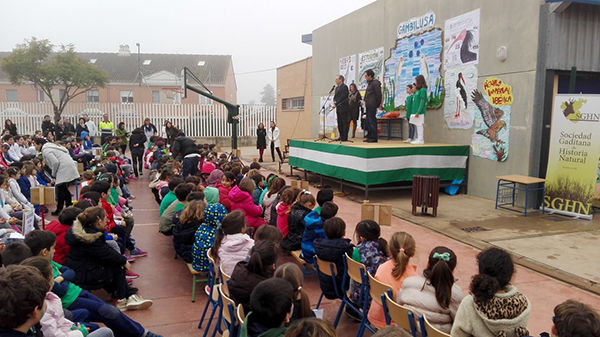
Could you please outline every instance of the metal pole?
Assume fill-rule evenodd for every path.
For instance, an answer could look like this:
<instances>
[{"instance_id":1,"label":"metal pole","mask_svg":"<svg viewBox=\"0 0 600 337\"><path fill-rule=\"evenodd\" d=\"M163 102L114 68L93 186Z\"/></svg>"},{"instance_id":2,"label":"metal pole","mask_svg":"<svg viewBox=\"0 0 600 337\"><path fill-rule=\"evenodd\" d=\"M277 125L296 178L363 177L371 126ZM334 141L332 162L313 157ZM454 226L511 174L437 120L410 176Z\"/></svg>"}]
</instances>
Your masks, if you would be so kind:
<instances>
[{"instance_id":1,"label":"metal pole","mask_svg":"<svg viewBox=\"0 0 600 337\"><path fill-rule=\"evenodd\" d=\"M577 71L577 67L573 66L571 69L570 80L569 89L569 93L571 93L571 94L575 92L575 88Z\"/></svg>"}]
</instances>

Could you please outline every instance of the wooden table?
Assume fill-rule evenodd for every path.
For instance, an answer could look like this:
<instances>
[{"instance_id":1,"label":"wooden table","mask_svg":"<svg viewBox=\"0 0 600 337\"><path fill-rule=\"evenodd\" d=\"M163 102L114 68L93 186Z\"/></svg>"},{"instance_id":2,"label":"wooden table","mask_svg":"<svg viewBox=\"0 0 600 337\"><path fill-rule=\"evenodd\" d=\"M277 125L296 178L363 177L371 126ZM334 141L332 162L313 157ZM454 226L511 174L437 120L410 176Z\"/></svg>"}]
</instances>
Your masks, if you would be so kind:
<instances>
[{"instance_id":1,"label":"wooden table","mask_svg":"<svg viewBox=\"0 0 600 337\"><path fill-rule=\"evenodd\" d=\"M541 209L528 212L528 208L529 192L534 191L542 191L542 198L545 194L545 179L521 175L512 174L512 175L497 176L496 179L498 179L497 187L496 204L495 208L501 208L522 213L526 216L529 213L533 213L540 212L544 213L545 209L543 200ZM525 192L525 200L524 211L522 212L516 209L504 207L508 205L515 206L515 195L517 190ZM506 202L503 200L499 203L500 192L508 189L511 197L510 201ZM523 186L525 187L520 187L517 185Z\"/></svg>"}]
</instances>

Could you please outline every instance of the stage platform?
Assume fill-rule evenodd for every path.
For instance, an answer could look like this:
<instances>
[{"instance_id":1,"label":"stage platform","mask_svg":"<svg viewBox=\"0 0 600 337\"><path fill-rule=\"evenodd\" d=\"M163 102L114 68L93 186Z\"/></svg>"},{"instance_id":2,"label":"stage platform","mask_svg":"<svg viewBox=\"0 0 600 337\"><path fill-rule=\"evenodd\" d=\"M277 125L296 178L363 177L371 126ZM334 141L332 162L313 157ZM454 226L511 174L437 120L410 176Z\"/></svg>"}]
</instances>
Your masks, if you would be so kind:
<instances>
[{"instance_id":1,"label":"stage platform","mask_svg":"<svg viewBox=\"0 0 600 337\"><path fill-rule=\"evenodd\" d=\"M440 176L441 181L466 180L466 171L469 154L469 145L430 143L422 145L414 145L397 140L380 140L376 143L366 143L357 137L355 143L314 141L313 139L291 139L289 143L289 164L292 170L302 170L315 173L325 177L362 186L368 198L368 189L391 189L381 186L406 181L412 181L413 175L420 174Z\"/></svg>"}]
</instances>

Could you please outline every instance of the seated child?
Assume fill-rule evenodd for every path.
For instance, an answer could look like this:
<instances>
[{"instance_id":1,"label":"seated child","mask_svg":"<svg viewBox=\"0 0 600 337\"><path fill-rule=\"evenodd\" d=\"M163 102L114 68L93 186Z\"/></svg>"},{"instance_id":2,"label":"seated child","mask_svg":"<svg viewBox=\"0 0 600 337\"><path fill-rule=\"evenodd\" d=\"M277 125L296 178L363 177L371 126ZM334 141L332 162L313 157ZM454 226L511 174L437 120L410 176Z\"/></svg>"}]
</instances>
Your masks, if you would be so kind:
<instances>
[{"instance_id":1,"label":"seated child","mask_svg":"<svg viewBox=\"0 0 600 337\"><path fill-rule=\"evenodd\" d=\"M289 337L301 337L305 336L318 337L336 337L337 333L335 329L331 323L325 320L314 317L311 317L300 320L294 320L286 331L285 335ZM408 336L403 335L401 336L387 336L390 337L409 337L413 335L408 334ZM375 334L379 337L383 337L378 334Z\"/></svg>"},{"instance_id":2,"label":"seated child","mask_svg":"<svg viewBox=\"0 0 600 337\"><path fill-rule=\"evenodd\" d=\"M229 194L235 183L235 175L231 172L224 172L221 178L221 183L217 187L219 191L219 203L226 207L228 212L231 211L231 202L229 199Z\"/></svg>"},{"instance_id":3,"label":"seated child","mask_svg":"<svg viewBox=\"0 0 600 337\"><path fill-rule=\"evenodd\" d=\"M178 176L172 176L169 180L168 184L167 184L169 191L162 199L159 209L159 216L163 216L162 215L165 210L171 203L176 201L177 199L174 193L175 188L179 185L183 183L184 183L184 179L182 177Z\"/></svg>"},{"instance_id":4,"label":"seated child","mask_svg":"<svg viewBox=\"0 0 600 337\"><path fill-rule=\"evenodd\" d=\"M269 224L271 224L271 220L272 206L276 199L281 188L285 186L285 180L275 175L273 175L271 179L272 180L268 180L268 188L264 191L262 197L261 195L262 204L264 211L264 215L265 221Z\"/></svg>"},{"instance_id":5,"label":"seated child","mask_svg":"<svg viewBox=\"0 0 600 337\"><path fill-rule=\"evenodd\" d=\"M302 237L305 227L304 219L313 209L316 203L314 196L308 191L303 190L298 196L290 211L288 219L288 235L286 235L282 243L282 249L289 252L301 249Z\"/></svg>"},{"instance_id":6,"label":"seated child","mask_svg":"<svg viewBox=\"0 0 600 337\"><path fill-rule=\"evenodd\" d=\"M302 251L300 256L308 263L314 263L315 250L313 245L313 241L318 238L326 238L326 236L323 227L324 221L337 215L338 210L338 206L332 202L325 202L322 206L320 215L316 210L314 210L305 216L305 228L302 237L302 246L301 244Z\"/></svg>"},{"instance_id":7,"label":"seated child","mask_svg":"<svg viewBox=\"0 0 600 337\"><path fill-rule=\"evenodd\" d=\"M79 323L75 324L71 321L65 318L61 300L52 290L54 284L53 271L50 262L43 257L38 256L31 257L23 261L20 265L32 267L39 271L44 278L48 281L47 285L48 289L45 300L46 308L45 312L40 322L41 330L45 337L83 337L87 336L94 337L113 337L113 333L110 329L105 327L99 328L94 324L87 326ZM93 329L90 327L96 327Z\"/></svg>"},{"instance_id":8,"label":"seated child","mask_svg":"<svg viewBox=\"0 0 600 337\"><path fill-rule=\"evenodd\" d=\"M351 255L354 248L353 244L351 244L350 239L344 238L346 231L346 224L340 217L334 217L324 221L324 232L328 238L318 238L313 241L316 256L323 261L335 263L337 269L336 284L338 291L342 292L348 290L348 283L342 285L343 275L347 272L344 266L345 254ZM318 275L320 287L325 297L329 299L334 299L338 298L332 283L331 277L324 274L319 271Z\"/></svg>"},{"instance_id":9,"label":"seated child","mask_svg":"<svg viewBox=\"0 0 600 337\"><path fill-rule=\"evenodd\" d=\"M276 227L272 226L261 226L255 231L253 239L255 240L255 244L261 241L269 241L274 243L279 252L281 246L282 240L282 235L280 231Z\"/></svg>"},{"instance_id":10,"label":"seated child","mask_svg":"<svg viewBox=\"0 0 600 337\"><path fill-rule=\"evenodd\" d=\"M284 190L281 194L280 201L277 206L276 211L277 216L276 219L276 224L277 228L281 231L284 238L288 235L289 231L288 225L288 221L289 215L291 211L292 206L297 198L301 191L299 188L291 187Z\"/></svg>"},{"instance_id":11,"label":"seated child","mask_svg":"<svg viewBox=\"0 0 600 337\"><path fill-rule=\"evenodd\" d=\"M287 280L292 286L294 290L293 300L294 308L290 318L290 322L310 317L315 317L314 313L311 309L310 301L307 293L303 288L303 276L302 271L296 263L288 262L278 267L274 274L274 278L281 278Z\"/></svg>"},{"instance_id":12,"label":"seated child","mask_svg":"<svg viewBox=\"0 0 600 337\"><path fill-rule=\"evenodd\" d=\"M232 206L232 211L237 210L241 210L246 216L247 225L255 230L256 229L265 223L264 219L260 217L262 214L262 207L254 204L252 197L252 194L255 188L255 184L253 180L249 178L243 178L239 185L234 186L232 190L230 191L229 196Z\"/></svg>"},{"instance_id":13,"label":"seated child","mask_svg":"<svg viewBox=\"0 0 600 337\"><path fill-rule=\"evenodd\" d=\"M240 304L244 307L245 312L249 312L250 295L252 291L260 282L272 277L275 270L275 266L279 255L275 244L269 241L262 241L255 244L250 253L250 257L247 261L241 261L236 264L231 276L229 287L231 298L235 303Z\"/></svg>"},{"instance_id":14,"label":"seated child","mask_svg":"<svg viewBox=\"0 0 600 337\"><path fill-rule=\"evenodd\" d=\"M570 299L558 305L554 308L554 313L552 330L552 334L558 337L585 336L596 337L600 336L600 314L589 305Z\"/></svg>"},{"instance_id":15,"label":"seated child","mask_svg":"<svg viewBox=\"0 0 600 337\"><path fill-rule=\"evenodd\" d=\"M227 211L223 205L217 203L206 206L204 213L204 217L203 222L195 233L195 239L192 251L193 258L192 263L194 270L202 272L208 271L209 263L208 264L207 254L208 250L213 246L217 230L223 221L224 217L227 215Z\"/></svg>"},{"instance_id":16,"label":"seated child","mask_svg":"<svg viewBox=\"0 0 600 337\"><path fill-rule=\"evenodd\" d=\"M46 227L46 230L53 232L57 237L56 241L55 252L53 257L53 261L60 264L64 264L66 260L69 250L69 246L65 242L64 238L66 233L72 226L78 215L84 211L76 207L71 206L62 210L59 214L58 221L54 220L49 223Z\"/></svg>"},{"instance_id":17,"label":"seated child","mask_svg":"<svg viewBox=\"0 0 600 337\"><path fill-rule=\"evenodd\" d=\"M174 222L176 219L176 214L182 210L188 202L187 198L190 193L196 191L197 187L195 185L187 183L182 183L177 186L174 191L177 200L167 207L160 218L159 223L159 232L166 236L171 236L173 233Z\"/></svg>"},{"instance_id":18,"label":"seated child","mask_svg":"<svg viewBox=\"0 0 600 337\"><path fill-rule=\"evenodd\" d=\"M217 269L219 265L226 275L231 275L237 263L246 259L250 250L254 245L254 241L250 236L246 234L246 221L243 212L239 211L233 211L224 218L221 224L221 228L217 228L214 244L212 248L212 255L217 264Z\"/></svg>"},{"instance_id":19,"label":"seated child","mask_svg":"<svg viewBox=\"0 0 600 337\"><path fill-rule=\"evenodd\" d=\"M272 278L262 282L255 287L250 296L249 311L245 319L240 336L245 337L270 336L278 337L284 335L286 329L284 325L289 322L293 304L293 288L291 284L285 280L278 278Z\"/></svg>"},{"instance_id":20,"label":"seated child","mask_svg":"<svg viewBox=\"0 0 600 337\"><path fill-rule=\"evenodd\" d=\"M314 210L318 213L320 214L321 209L325 202L333 202L334 194L332 189L326 188L318 191L316 199L318 204L318 205Z\"/></svg>"},{"instance_id":21,"label":"seated child","mask_svg":"<svg viewBox=\"0 0 600 337\"><path fill-rule=\"evenodd\" d=\"M252 194L253 201L255 205L263 205L260 201L260 197L265 187L265 178L262 174L258 173L257 173L249 177L255 182L255 188Z\"/></svg>"},{"instance_id":22,"label":"seated child","mask_svg":"<svg viewBox=\"0 0 600 337\"><path fill-rule=\"evenodd\" d=\"M48 286L48 281L42 276L38 270L29 266L12 265L0 269L0 306L0 336L19 336L36 335L32 329L41 319L44 315L44 303Z\"/></svg>"},{"instance_id":23,"label":"seated child","mask_svg":"<svg viewBox=\"0 0 600 337\"><path fill-rule=\"evenodd\" d=\"M195 200L187 203L184 208L173 217L173 243L176 253L187 263L192 263L192 250L195 240L195 234L203 221L206 204L205 200ZM192 185L190 184L185 184L191 191Z\"/></svg>"}]
</instances>

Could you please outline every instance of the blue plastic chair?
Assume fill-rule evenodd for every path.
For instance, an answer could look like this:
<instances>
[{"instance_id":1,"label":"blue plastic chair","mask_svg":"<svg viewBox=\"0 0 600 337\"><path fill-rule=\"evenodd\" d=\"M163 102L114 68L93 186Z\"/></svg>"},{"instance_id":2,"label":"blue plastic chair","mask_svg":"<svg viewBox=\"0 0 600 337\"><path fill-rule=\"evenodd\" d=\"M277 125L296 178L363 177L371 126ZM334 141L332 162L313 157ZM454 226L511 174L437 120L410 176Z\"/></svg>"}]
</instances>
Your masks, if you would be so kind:
<instances>
[{"instance_id":1,"label":"blue plastic chair","mask_svg":"<svg viewBox=\"0 0 600 337\"><path fill-rule=\"evenodd\" d=\"M204 309L198 325L198 329L202 329L202 322L203 322L209 307L211 307L211 312L209 320L204 335L205 337L210 327L212 320L217 309L219 304L218 301L218 285L216 285L216 279L215 264L214 260L211 255L211 250L209 249L207 253L208 258L209 262L209 268L207 276L207 284L210 288L207 302Z\"/></svg>"},{"instance_id":2,"label":"blue plastic chair","mask_svg":"<svg viewBox=\"0 0 600 337\"><path fill-rule=\"evenodd\" d=\"M347 281L347 275L348 274L344 273L342 281L342 289L338 289L336 278L338 274L337 268L335 263L321 260L316 256L315 256L317 271L327 276L331 277L336 297L342 300L333 325L335 329L336 328L340 318L345 305L347 304L353 307L346 295L345 290L345 285ZM319 305L323 296L322 292L318 305Z\"/></svg>"}]
</instances>

